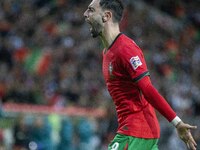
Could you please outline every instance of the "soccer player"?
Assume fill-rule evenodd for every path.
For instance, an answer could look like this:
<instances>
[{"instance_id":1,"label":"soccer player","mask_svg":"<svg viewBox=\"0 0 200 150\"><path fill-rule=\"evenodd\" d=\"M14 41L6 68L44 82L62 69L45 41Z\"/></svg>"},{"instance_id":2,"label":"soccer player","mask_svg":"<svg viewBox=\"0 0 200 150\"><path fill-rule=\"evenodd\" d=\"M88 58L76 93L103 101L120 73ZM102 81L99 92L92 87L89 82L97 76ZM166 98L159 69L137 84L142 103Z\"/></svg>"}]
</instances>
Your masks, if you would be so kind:
<instances>
[{"instance_id":1,"label":"soccer player","mask_svg":"<svg viewBox=\"0 0 200 150\"><path fill-rule=\"evenodd\" d=\"M100 37L105 47L103 51L103 63L102 67L103 73L108 90L114 102L116 108L118 120L118 128L117 133L113 140L108 146L108 150L158 150L157 142L160 135L160 131L158 121L155 113L154 108L158 110L166 119L174 125L180 138L185 142L188 148L195 150L197 145L191 134L190 129L194 129L198 127L186 124L179 118L170 106L154 87L150 81L149 72L147 68L144 56L141 50L134 41L122 33L120 32L119 25L123 12L123 6L121 0L93 0L89 5L87 9L84 13L85 20L90 26L91 37Z\"/></svg>"}]
</instances>

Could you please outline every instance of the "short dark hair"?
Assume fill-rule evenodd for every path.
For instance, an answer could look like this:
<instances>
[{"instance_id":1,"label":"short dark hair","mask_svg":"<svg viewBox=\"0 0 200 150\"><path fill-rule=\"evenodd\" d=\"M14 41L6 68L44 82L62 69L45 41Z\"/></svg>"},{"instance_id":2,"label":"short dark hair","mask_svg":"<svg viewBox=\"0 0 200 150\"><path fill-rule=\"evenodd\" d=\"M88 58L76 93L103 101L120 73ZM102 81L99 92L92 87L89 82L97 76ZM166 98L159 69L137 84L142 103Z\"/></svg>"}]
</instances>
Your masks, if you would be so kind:
<instances>
[{"instance_id":1,"label":"short dark hair","mask_svg":"<svg viewBox=\"0 0 200 150\"><path fill-rule=\"evenodd\" d=\"M112 11L113 15L113 21L115 21L120 22L122 18L124 8L123 4L121 0L100 0L100 3L99 3L102 9L107 9Z\"/></svg>"}]
</instances>

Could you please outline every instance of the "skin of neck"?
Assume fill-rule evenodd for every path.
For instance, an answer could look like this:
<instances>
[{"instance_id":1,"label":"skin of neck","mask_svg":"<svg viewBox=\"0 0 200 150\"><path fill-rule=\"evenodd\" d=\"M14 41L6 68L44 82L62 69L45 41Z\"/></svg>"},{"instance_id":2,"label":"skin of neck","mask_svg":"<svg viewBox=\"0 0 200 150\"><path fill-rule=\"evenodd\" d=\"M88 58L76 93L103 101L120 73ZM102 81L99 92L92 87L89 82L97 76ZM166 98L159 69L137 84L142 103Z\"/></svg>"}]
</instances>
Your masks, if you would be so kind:
<instances>
[{"instance_id":1,"label":"skin of neck","mask_svg":"<svg viewBox=\"0 0 200 150\"><path fill-rule=\"evenodd\" d=\"M104 26L104 28L100 35L101 40L105 48L108 49L109 47L113 42L119 34L120 33L119 24L120 23L106 22Z\"/></svg>"}]
</instances>

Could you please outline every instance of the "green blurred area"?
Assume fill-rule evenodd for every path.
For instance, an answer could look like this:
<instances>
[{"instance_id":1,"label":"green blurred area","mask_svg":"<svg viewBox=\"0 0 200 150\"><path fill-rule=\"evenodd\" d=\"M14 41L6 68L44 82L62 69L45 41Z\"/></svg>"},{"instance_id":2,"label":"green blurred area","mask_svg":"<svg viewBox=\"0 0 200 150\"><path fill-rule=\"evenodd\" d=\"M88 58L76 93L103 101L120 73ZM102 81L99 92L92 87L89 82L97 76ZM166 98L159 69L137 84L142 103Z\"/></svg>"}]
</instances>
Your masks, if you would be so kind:
<instances>
[{"instance_id":1,"label":"green blurred area","mask_svg":"<svg viewBox=\"0 0 200 150\"><path fill-rule=\"evenodd\" d=\"M7 117L5 118L0 118L0 129L12 128L14 126L15 122L15 118Z\"/></svg>"}]
</instances>

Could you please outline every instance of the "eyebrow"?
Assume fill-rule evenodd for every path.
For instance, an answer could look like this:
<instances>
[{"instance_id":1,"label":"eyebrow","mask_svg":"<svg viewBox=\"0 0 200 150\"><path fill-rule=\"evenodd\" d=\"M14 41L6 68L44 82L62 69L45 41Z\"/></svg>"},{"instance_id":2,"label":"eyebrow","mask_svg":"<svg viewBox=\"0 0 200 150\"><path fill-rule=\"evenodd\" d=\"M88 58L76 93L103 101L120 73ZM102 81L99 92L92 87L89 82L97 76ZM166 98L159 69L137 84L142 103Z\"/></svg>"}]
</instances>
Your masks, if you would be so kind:
<instances>
[{"instance_id":1,"label":"eyebrow","mask_svg":"<svg viewBox=\"0 0 200 150\"><path fill-rule=\"evenodd\" d=\"M88 6L88 9L95 10L95 8L91 6Z\"/></svg>"}]
</instances>

